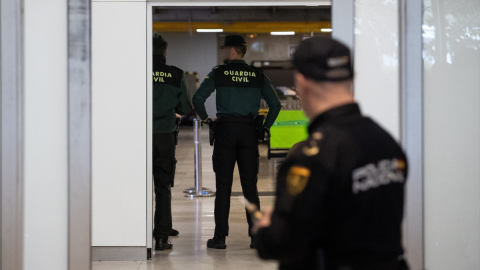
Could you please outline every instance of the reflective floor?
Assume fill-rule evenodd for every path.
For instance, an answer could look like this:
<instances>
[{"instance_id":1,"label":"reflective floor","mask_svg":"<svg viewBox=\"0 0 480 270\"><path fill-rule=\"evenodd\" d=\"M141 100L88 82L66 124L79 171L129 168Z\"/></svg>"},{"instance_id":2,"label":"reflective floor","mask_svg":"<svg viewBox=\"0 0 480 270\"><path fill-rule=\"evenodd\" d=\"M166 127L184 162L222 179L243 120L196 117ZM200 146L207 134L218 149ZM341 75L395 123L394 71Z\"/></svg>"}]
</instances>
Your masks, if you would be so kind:
<instances>
[{"instance_id":1,"label":"reflective floor","mask_svg":"<svg viewBox=\"0 0 480 270\"><path fill-rule=\"evenodd\" d=\"M167 251L155 251L151 261L121 262L111 262L107 261L93 262L93 270L100 270L114 269L123 270L156 269L168 270L173 269L179 270L188 269L277 269L277 263L270 261L263 261L257 258L256 251L249 248L250 241L244 207L241 200L243 196L232 196L231 201L231 208L229 220L230 234L226 241L227 249L223 250L206 249L206 241L214 235L214 197L209 198L193 199L185 198L182 191L193 186L194 173L193 166L193 132L191 128L187 127L181 129L179 145L177 147L177 165L175 186L172 190L172 205L173 227L181 232L179 236L170 238L174 249ZM275 162L267 159L267 147L261 144L260 149L261 155L259 180L258 184L259 192L274 191L274 180ZM202 135L203 186L215 190L215 182L211 159L213 149L208 142L208 128L203 128ZM234 176L233 192L242 192L237 170ZM260 196L262 206L273 204L274 196Z\"/></svg>"}]
</instances>

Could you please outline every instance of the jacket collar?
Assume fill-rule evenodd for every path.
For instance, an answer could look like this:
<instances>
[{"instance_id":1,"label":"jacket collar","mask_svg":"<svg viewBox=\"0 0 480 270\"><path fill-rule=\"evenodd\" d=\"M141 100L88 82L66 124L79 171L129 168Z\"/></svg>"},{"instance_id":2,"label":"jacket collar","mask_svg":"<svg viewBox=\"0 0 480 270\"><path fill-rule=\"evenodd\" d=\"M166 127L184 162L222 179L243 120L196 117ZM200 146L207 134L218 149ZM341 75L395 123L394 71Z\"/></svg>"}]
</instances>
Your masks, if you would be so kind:
<instances>
[{"instance_id":1,"label":"jacket collar","mask_svg":"<svg viewBox=\"0 0 480 270\"><path fill-rule=\"evenodd\" d=\"M166 57L164 55L158 54L154 54L153 57L153 63L156 64L161 64L165 65L166 63Z\"/></svg>"},{"instance_id":2,"label":"jacket collar","mask_svg":"<svg viewBox=\"0 0 480 270\"><path fill-rule=\"evenodd\" d=\"M357 103L349 103L351 104L344 105L337 107L331 109L324 112L315 118L310 124L308 128L309 134L313 133L316 129L316 128L320 126L327 121L336 120L352 116L360 116L361 112L359 107Z\"/></svg>"},{"instance_id":3,"label":"jacket collar","mask_svg":"<svg viewBox=\"0 0 480 270\"><path fill-rule=\"evenodd\" d=\"M236 59L234 60L229 61L229 63L240 63L245 64L247 63L243 60Z\"/></svg>"}]
</instances>

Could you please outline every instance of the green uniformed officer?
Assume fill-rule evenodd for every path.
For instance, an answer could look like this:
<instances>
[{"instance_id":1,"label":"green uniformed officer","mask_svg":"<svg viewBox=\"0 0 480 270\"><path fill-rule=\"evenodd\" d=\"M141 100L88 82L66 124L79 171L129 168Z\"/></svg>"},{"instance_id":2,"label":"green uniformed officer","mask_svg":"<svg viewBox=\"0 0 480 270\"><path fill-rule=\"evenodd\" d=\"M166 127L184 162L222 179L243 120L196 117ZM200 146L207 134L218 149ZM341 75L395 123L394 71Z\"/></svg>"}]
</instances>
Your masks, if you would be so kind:
<instances>
[{"instance_id":1,"label":"green uniformed officer","mask_svg":"<svg viewBox=\"0 0 480 270\"><path fill-rule=\"evenodd\" d=\"M207 247L221 249L226 248L225 239L229 232L228 220L230 207L230 200L234 168L237 161L244 196L250 201L258 205L259 201L257 186L257 178L259 162L258 139L262 140L266 130L272 126L281 108L280 102L272 84L260 69L248 65L243 59L247 49L246 43L243 37L238 35L229 35L225 39L221 54L225 64L215 67L207 76L193 97L193 104L200 118L205 121L208 117L204 103L211 93L216 90L216 102L217 112L216 131L213 155L213 166L216 176L215 223L215 231L213 239L208 240ZM258 114L262 96L266 101L269 107L269 111L263 126L256 125L255 118ZM249 236L252 222L248 213L247 218L249 226ZM251 247L255 247L252 242Z\"/></svg>"},{"instance_id":2,"label":"green uniformed officer","mask_svg":"<svg viewBox=\"0 0 480 270\"><path fill-rule=\"evenodd\" d=\"M172 245L168 240L169 235L178 235L178 231L172 229L171 200L171 187L173 187L176 163L175 155L176 135L176 130L178 121L176 113L181 114L188 114L192 109L189 93L186 84L183 71L177 67L166 65L166 52L168 44L161 36L154 33L153 38L153 148L153 170L156 200L156 205L154 223L154 236L156 240L155 250L160 250L171 249Z\"/></svg>"},{"instance_id":3,"label":"green uniformed officer","mask_svg":"<svg viewBox=\"0 0 480 270\"><path fill-rule=\"evenodd\" d=\"M403 258L401 230L407 169L406 156L395 140L375 122L361 114L359 107L354 101L352 94L353 72L350 59L350 49L335 40L319 37L313 37L302 42L295 53L293 63L296 69L296 89L305 113L312 121L308 129L309 137L295 148L280 167L278 174L275 209L264 214L255 227L258 252L261 258L279 260L281 269L366 270L404 270L408 268Z\"/></svg>"}]
</instances>

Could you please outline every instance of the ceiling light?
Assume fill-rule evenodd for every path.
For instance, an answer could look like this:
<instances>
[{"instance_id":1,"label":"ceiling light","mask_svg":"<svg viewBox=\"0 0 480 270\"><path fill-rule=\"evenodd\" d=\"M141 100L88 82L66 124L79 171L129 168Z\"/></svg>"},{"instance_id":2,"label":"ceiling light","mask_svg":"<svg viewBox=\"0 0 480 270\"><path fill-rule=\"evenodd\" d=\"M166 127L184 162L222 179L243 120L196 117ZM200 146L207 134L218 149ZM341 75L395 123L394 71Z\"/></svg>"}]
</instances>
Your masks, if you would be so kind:
<instances>
[{"instance_id":1,"label":"ceiling light","mask_svg":"<svg viewBox=\"0 0 480 270\"><path fill-rule=\"evenodd\" d=\"M293 31L281 31L277 32L270 32L271 35L295 35L295 32Z\"/></svg>"},{"instance_id":2,"label":"ceiling light","mask_svg":"<svg viewBox=\"0 0 480 270\"><path fill-rule=\"evenodd\" d=\"M330 28L323 28L322 27L321 32L332 32L332 29Z\"/></svg>"},{"instance_id":3,"label":"ceiling light","mask_svg":"<svg viewBox=\"0 0 480 270\"><path fill-rule=\"evenodd\" d=\"M223 32L223 29L196 29L196 32L204 32L202 33L209 32Z\"/></svg>"}]
</instances>

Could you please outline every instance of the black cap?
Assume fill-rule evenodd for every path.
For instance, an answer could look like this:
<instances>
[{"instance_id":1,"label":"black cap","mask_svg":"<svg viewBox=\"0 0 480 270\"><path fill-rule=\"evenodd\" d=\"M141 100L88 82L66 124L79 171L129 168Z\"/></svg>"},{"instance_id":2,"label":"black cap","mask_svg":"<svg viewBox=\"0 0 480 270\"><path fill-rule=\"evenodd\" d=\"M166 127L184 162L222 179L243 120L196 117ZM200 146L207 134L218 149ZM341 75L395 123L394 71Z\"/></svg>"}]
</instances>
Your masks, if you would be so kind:
<instances>
[{"instance_id":1,"label":"black cap","mask_svg":"<svg viewBox=\"0 0 480 270\"><path fill-rule=\"evenodd\" d=\"M153 32L152 36L153 38L153 43L156 44L161 45L168 44L161 35L156 32Z\"/></svg>"},{"instance_id":2,"label":"black cap","mask_svg":"<svg viewBox=\"0 0 480 270\"><path fill-rule=\"evenodd\" d=\"M246 45L246 42L243 36L237 35L230 35L226 36L224 41L224 45L218 48L222 49L225 47L238 46L242 46Z\"/></svg>"},{"instance_id":3,"label":"black cap","mask_svg":"<svg viewBox=\"0 0 480 270\"><path fill-rule=\"evenodd\" d=\"M153 45L152 52L154 55L157 54L164 55L166 52L168 46L168 42L164 40L162 36L159 34L155 32L153 32Z\"/></svg>"},{"instance_id":4,"label":"black cap","mask_svg":"<svg viewBox=\"0 0 480 270\"><path fill-rule=\"evenodd\" d=\"M352 79L354 75L352 66L350 49L338 41L329 38L321 37L312 37L303 41L296 50L293 60L293 66L302 74L307 77L317 81L340 81Z\"/></svg>"}]
</instances>

